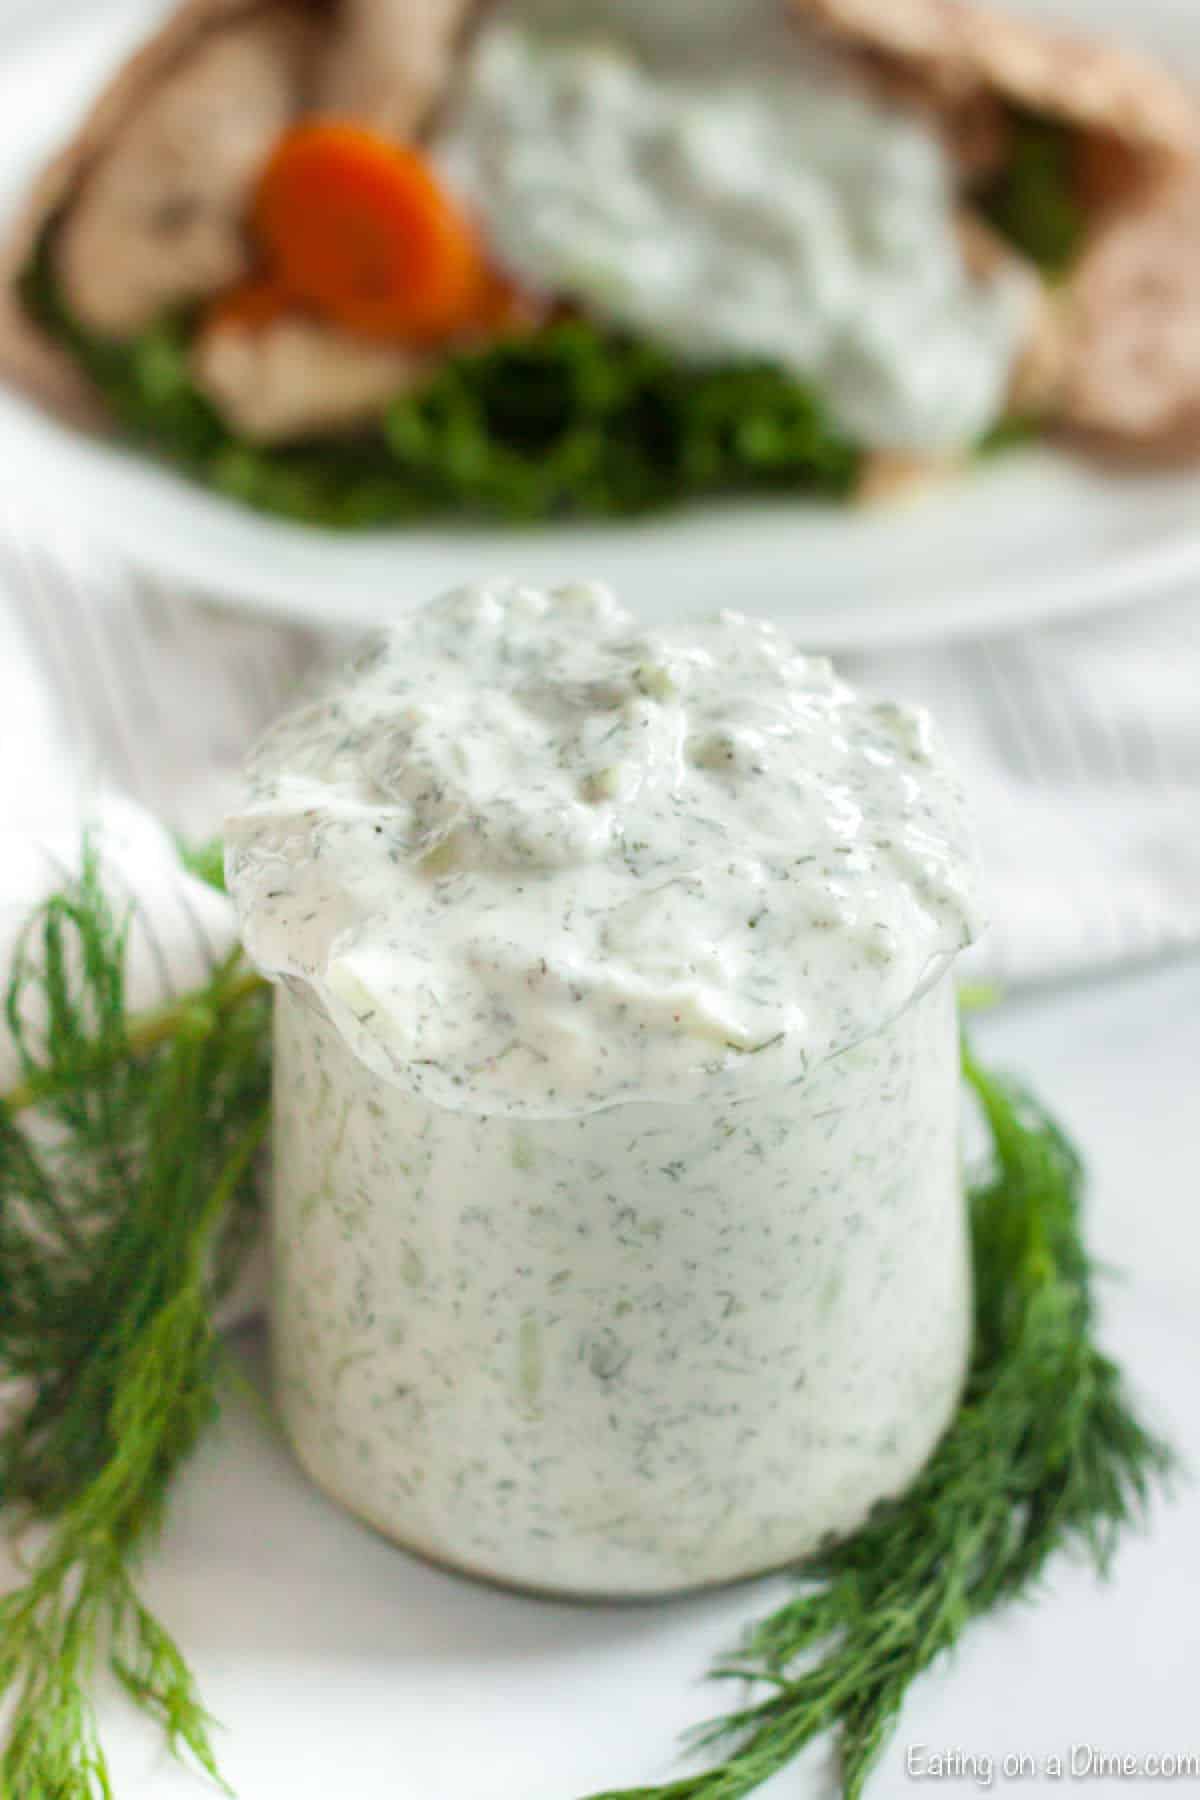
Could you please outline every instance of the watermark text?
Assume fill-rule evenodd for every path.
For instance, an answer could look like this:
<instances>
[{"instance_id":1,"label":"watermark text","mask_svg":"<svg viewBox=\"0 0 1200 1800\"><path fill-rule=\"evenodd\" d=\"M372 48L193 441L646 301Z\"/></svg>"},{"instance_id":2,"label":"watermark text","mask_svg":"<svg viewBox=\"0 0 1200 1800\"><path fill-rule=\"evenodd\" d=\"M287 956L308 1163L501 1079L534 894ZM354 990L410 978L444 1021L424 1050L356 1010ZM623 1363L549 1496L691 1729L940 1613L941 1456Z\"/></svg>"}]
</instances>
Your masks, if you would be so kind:
<instances>
[{"instance_id":1,"label":"watermark text","mask_svg":"<svg viewBox=\"0 0 1200 1800\"><path fill-rule=\"evenodd\" d=\"M1072 1743L1062 1750L1038 1754L1012 1751L1003 1754L915 1743L905 1749L905 1772L910 1781L928 1783L961 1783L986 1791L1002 1782L1041 1781L1085 1782L1089 1780L1116 1779L1200 1784L1200 1750L1168 1750L1137 1753L1120 1752L1085 1743Z\"/></svg>"}]
</instances>

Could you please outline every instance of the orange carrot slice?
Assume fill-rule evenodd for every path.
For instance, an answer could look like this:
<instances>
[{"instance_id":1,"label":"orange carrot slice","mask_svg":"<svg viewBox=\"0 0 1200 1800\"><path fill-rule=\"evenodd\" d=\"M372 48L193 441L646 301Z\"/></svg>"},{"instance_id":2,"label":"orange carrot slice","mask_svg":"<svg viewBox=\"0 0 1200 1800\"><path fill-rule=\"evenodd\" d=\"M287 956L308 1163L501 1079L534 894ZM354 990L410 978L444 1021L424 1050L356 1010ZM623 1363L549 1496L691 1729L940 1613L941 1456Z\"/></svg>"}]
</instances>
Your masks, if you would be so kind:
<instances>
[{"instance_id":1,"label":"orange carrot slice","mask_svg":"<svg viewBox=\"0 0 1200 1800\"><path fill-rule=\"evenodd\" d=\"M260 180L253 211L253 224L282 286L346 329L370 337L427 342L450 336L471 321L483 272L482 251L475 230L420 152L353 124L327 120L296 126L281 138Z\"/></svg>"}]
</instances>

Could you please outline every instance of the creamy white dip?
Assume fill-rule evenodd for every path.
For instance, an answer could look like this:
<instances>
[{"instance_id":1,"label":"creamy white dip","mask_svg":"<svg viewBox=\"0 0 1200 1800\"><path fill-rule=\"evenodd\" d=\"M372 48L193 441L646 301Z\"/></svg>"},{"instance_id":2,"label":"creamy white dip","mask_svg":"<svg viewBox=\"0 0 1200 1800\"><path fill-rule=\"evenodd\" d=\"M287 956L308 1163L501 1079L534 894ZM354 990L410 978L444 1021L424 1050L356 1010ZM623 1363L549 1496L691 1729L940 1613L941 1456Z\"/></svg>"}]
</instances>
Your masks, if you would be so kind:
<instances>
[{"instance_id":1,"label":"creamy white dip","mask_svg":"<svg viewBox=\"0 0 1200 1800\"><path fill-rule=\"evenodd\" d=\"M248 802L228 824L229 876L250 954L284 985L277 1012L274 1328L281 1407L300 1456L322 1485L406 1544L484 1575L554 1590L632 1595L720 1580L795 1557L910 1480L951 1414L965 1366L970 1300L957 1149L957 1040L947 964L974 932L974 861L956 779L924 714L859 696L775 629L730 613L712 624L646 632L597 584L546 592L498 582L449 594L376 641L329 690L272 730L252 761Z\"/></svg>"},{"instance_id":2,"label":"creamy white dip","mask_svg":"<svg viewBox=\"0 0 1200 1800\"><path fill-rule=\"evenodd\" d=\"M363 651L345 680L270 732L251 765L248 804L229 825L230 865L249 951L262 968L304 980L364 1062L417 1095L455 1109L546 1117L588 1111L628 1098L698 1100L756 1091L795 1079L891 1018L972 934L973 867L961 793L925 713L862 697L773 626L730 612L713 622L645 631L600 583L543 591L503 581L455 591L409 616Z\"/></svg>"},{"instance_id":3,"label":"creamy white dip","mask_svg":"<svg viewBox=\"0 0 1200 1800\"><path fill-rule=\"evenodd\" d=\"M766 360L813 384L846 434L864 446L944 453L970 445L1001 415L1029 314L1031 290L1009 273L976 279L967 268L955 221L955 175L943 146L922 122L873 100L788 22L784 0L761 0L741 9L709 4L690 18L678 7L565 8L526 0L486 27L466 61L461 90L435 147L444 175L477 213L499 260L533 289L573 298L595 317L647 334L693 360Z\"/></svg>"}]
</instances>

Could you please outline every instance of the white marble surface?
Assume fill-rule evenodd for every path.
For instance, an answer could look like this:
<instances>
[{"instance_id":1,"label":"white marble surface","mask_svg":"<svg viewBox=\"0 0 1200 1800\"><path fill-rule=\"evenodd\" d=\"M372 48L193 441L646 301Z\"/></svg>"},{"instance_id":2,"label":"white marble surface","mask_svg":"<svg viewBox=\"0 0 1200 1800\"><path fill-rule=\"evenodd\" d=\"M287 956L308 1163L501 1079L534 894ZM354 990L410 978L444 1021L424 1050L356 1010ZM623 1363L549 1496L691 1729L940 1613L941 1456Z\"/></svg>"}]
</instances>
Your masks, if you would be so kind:
<instances>
[{"instance_id":1,"label":"white marble surface","mask_svg":"<svg viewBox=\"0 0 1200 1800\"><path fill-rule=\"evenodd\" d=\"M237 1399L180 1484L163 1546L149 1567L148 1590L192 1658L217 1717L222 1765L241 1800L576 1800L601 1788L668 1777L676 1732L715 1709L721 1696L699 1682L705 1663L785 1587L772 1581L693 1601L633 1609L576 1608L502 1595L421 1566L373 1536L310 1489L250 1403ZM1200 1463L1200 1224L1195 1173L1199 1143L1200 962L1192 961L1011 1005L981 1022L976 1033L985 1055L1025 1074L1086 1148L1094 1173L1090 1234L1095 1253L1124 1272L1105 1288L1105 1332L1161 1424L1195 1465ZM1186 1485L1154 1509L1149 1533L1126 1541L1107 1589L1081 1569L1058 1564L1042 1601L985 1622L914 1692L870 1793L884 1800L926 1790L953 1795L984 1791L974 1778L916 1781L905 1773L906 1748L1042 1755L1082 1743L1110 1753L1200 1752L1196 1691L1200 1662L1200 1490ZM184 1800L207 1789L171 1764L114 1696L104 1703L104 1731L114 1750L117 1800ZM1004 1779L997 1766L992 1791L1191 1792L1200 1781ZM761 1791L764 1800L817 1800L831 1792L823 1750Z\"/></svg>"}]
</instances>

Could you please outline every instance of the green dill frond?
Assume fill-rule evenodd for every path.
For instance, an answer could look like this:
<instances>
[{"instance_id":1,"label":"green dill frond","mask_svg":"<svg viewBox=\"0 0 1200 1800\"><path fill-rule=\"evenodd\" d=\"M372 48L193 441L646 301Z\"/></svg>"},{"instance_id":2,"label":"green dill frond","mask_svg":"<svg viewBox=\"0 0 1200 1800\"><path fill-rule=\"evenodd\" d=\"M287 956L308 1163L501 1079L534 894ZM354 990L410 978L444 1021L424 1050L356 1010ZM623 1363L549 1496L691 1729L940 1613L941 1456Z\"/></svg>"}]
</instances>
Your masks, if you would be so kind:
<instances>
[{"instance_id":1,"label":"green dill frond","mask_svg":"<svg viewBox=\"0 0 1200 1800\"><path fill-rule=\"evenodd\" d=\"M214 1295L234 1278L257 1202L253 1163L268 1121L269 1061L266 1003L261 983L236 956L215 967L205 988L150 1016L130 1017L126 1006L125 959L129 920L115 918L104 895L96 856L87 850L78 882L46 902L22 937L4 1004L21 1064L21 1082L0 1107L0 1385L7 1393L0 1447L0 1501L16 1520L45 1519L51 1528L21 1587L0 1599L0 1699L11 1719L0 1750L0 1800L100 1800L111 1791L89 1696L102 1660L136 1702L160 1721L172 1743L215 1775L207 1721L182 1654L138 1598L131 1578L136 1555L161 1524L169 1483L215 1412L219 1361L212 1320Z\"/></svg>"},{"instance_id":2,"label":"green dill frond","mask_svg":"<svg viewBox=\"0 0 1200 1800\"><path fill-rule=\"evenodd\" d=\"M221 892L226 892L223 841L217 837L200 844L192 844L181 840L178 845L179 857L185 869L196 878Z\"/></svg>"}]
</instances>

